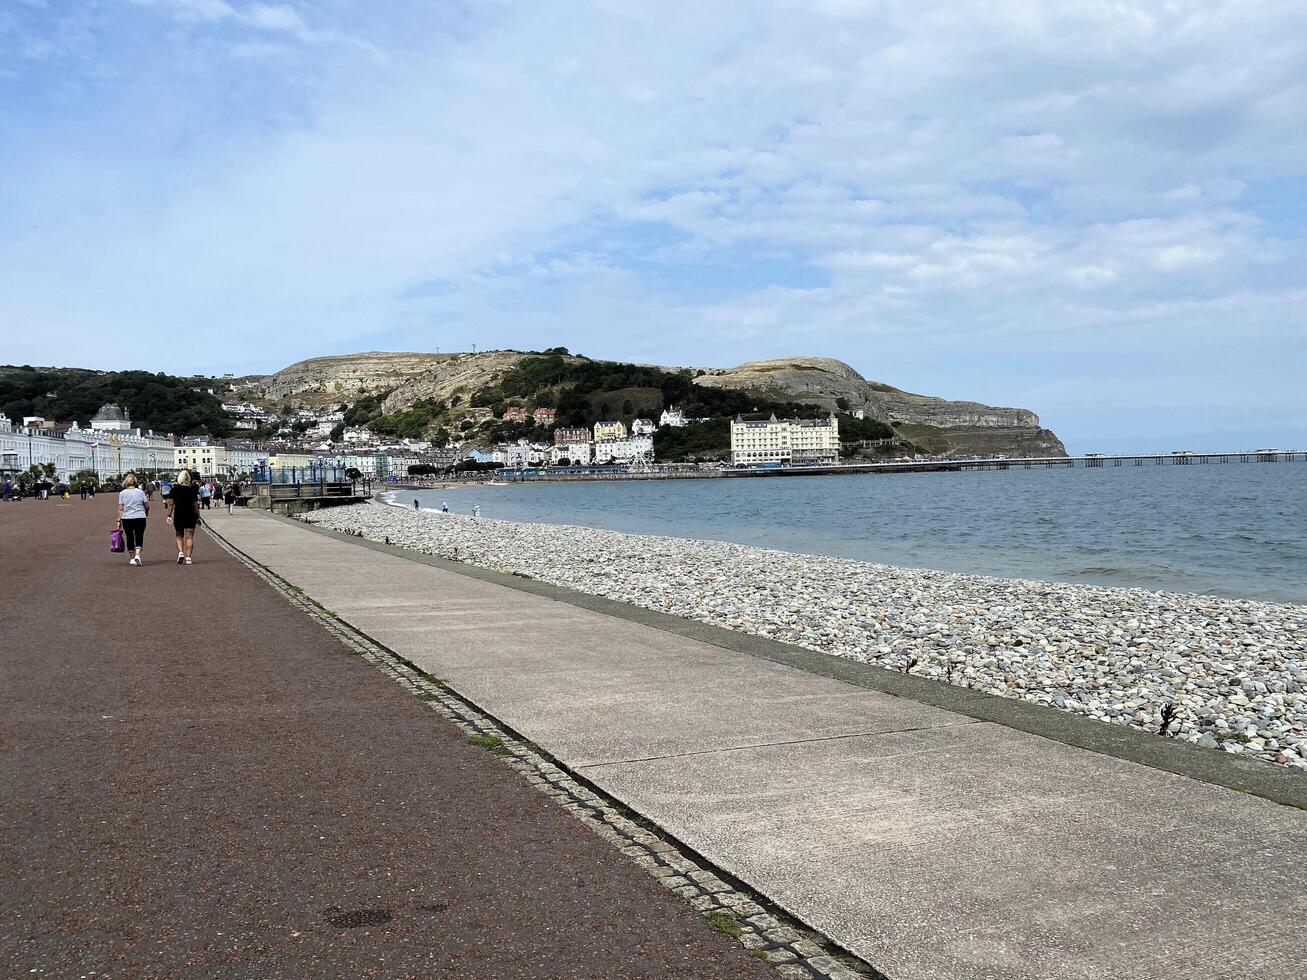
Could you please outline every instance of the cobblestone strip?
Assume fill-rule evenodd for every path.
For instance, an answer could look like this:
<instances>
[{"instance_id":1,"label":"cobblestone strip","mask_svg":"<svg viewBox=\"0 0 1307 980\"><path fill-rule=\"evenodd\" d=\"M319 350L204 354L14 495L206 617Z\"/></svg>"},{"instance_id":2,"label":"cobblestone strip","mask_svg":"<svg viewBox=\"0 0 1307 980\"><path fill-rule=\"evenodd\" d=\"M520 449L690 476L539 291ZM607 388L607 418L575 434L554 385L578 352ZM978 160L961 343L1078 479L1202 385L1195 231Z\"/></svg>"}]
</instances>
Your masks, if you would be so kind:
<instances>
[{"instance_id":1,"label":"cobblestone strip","mask_svg":"<svg viewBox=\"0 0 1307 980\"><path fill-rule=\"evenodd\" d=\"M712 929L733 937L755 956L772 964L781 977L844 980L888 980L879 971L754 893L678 841L673 840L614 799L601 792L539 748L455 693L450 687L356 629L206 527L217 543L345 645L469 735L469 741L484 747L599 836L613 845L703 916Z\"/></svg>"}]
</instances>

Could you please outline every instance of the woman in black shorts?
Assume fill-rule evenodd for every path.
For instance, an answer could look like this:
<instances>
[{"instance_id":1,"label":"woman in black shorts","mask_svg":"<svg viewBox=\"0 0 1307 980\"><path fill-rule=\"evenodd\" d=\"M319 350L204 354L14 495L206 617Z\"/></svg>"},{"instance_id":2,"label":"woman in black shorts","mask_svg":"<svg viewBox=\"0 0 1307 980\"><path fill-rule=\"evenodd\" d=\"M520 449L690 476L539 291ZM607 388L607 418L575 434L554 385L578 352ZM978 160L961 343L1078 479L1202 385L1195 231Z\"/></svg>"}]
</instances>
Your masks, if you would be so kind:
<instances>
[{"instance_id":1,"label":"woman in black shorts","mask_svg":"<svg viewBox=\"0 0 1307 980\"><path fill-rule=\"evenodd\" d=\"M172 486L171 493L165 504L169 512L168 522L173 526L178 548L177 564L191 565L195 529L199 521L200 504L197 489L188 470L182 470L178 475L177 480Z\"/></svg>"}]
</instances>

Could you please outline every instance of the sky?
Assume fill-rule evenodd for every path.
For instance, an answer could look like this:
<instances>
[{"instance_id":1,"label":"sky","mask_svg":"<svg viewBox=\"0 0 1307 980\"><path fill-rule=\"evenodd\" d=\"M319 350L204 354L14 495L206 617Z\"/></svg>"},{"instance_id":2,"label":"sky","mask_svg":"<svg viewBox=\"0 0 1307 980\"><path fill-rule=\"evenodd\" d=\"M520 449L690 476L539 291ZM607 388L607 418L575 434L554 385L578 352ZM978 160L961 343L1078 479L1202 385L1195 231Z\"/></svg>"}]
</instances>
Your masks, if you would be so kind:
<instances>
[{"instance_id":1,"label":"sky","mask_svg":"<svg viewBox=\"0 0 1307 980\"><path fill-rule=\"evenodd\" d=\"M833 0L520 2L156 0L0 0L0 362L179 372L270 372L307 357L367 350L568 349L597 357L715 367L794 354L840 357L868 377L912 391L1033 409L1075 452L1307 447L1307 4L1289 0L1218 2L1095 0Z\"/></svg>"}]
</instances>

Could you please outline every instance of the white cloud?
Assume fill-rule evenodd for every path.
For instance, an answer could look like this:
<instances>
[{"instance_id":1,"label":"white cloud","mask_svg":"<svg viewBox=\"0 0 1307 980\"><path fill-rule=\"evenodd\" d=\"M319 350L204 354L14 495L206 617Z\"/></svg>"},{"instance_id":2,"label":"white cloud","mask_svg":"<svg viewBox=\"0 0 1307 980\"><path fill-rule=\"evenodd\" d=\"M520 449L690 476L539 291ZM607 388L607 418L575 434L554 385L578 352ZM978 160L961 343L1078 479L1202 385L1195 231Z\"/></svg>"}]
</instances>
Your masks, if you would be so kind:
<instances>
[{"instance_id":1,"label":"white cloud","mask_svg":"<svg viewBox=\"0 0 1307 980\"><path fill-rule=\"evenodd\" d=\"M568 331L570 345L603 353L704 360L694 351L711 344L720 360L815 348L860 362L999 344L1028 350L1114 335L1127 357L1138 325L1189 343L1194 312L1237 301L1257 305L1261 324L1297 322L1304 228L1268 216L1264 186L1307 179L1307 6L1263 0L1190 4L1146 3L772 2L742 17L737 7L696 3L484 6L462 21L428 4L396 4L344 16L348 6L216 0L135 0L182 29L188 83L207 74L246 86L246 71L265 71L275 107L280 72L312 70L305 99L224 145L217 162L178 182L166 160L109 184L98 203L84 182L93 154L62 168L32 155L28 179L50 205L44 220L10 228L0 259L9 309L97 337L117 337L123 323L180 324L267 346L269 366L301 356L305 324L321 349L369 345L376 336L409 346L439 330L449 343L492 326L505 343L530 344L533 330ZM1232 340L1207 327L1200 334L1214 366ZM177 139L203 139L208 118ZM651 325L652 340L622 324Z\"/></svg>"}]
</instances>

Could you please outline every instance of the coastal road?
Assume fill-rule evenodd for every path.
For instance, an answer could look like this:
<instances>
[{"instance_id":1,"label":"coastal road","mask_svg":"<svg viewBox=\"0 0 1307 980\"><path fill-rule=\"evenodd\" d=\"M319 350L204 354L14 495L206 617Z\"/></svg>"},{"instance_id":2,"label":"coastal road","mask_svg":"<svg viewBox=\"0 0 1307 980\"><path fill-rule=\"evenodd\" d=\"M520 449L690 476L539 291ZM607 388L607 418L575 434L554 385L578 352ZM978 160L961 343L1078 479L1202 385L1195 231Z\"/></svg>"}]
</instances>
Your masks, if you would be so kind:
<instances>
[{"instance_id":1,"label":"coastal road","mask_svg":"<svg viewBox=\"0 0 1307 980\"><path fill-rule=\"evenodd\" d=\"M249 570L201 534L194 566L177 566L158 502L150 519L144 568L106 551L115 498L0 504L0 939L0 976L112 976L775 977L775 973L707 924L626 858L287 603Z\"/></svg>"},{"instance_id":2,"label":"coastal road","mask_svg":"<svg viewBox=\"0 0 1307 980\"><path fill-rule=\"evenodd\" d=\"M509 578L251 512L214 522L234 545L362 631L420 666L591 781L787 911L897 980L1094 980L1107 976L1201 980L1230 976L1291 980L1307 975L1306 812L1205 781L823 676L710 641L714 628L691 624L675 630L653 614Z\"/></svg>"}]
</instances>

